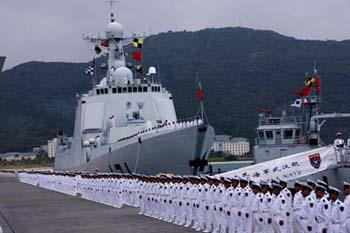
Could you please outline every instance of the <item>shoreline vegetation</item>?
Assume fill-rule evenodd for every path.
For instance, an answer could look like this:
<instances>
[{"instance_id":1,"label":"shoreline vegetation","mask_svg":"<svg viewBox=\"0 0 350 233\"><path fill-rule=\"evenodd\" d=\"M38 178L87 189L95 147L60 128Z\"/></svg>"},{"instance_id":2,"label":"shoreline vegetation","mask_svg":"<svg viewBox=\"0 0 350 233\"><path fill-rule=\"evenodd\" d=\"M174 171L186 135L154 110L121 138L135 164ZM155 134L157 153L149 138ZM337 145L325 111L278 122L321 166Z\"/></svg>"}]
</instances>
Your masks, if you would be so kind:
<instances>
[{"instance_id":1,"label":"shoreline vegetation","mask_svg":"<svg viewBox=\"0 0 350 233\"><path fill-rule=\"evenodd\" d=\"M23 158L19 160L7 160L6 157L0 157L0 169L30 169L35 168L52 167L54 163L54 158L48 158L48 156L46 152L39 152L38 154L37 152L35 159L29 159Z\"/></svg>"}]
</instances>

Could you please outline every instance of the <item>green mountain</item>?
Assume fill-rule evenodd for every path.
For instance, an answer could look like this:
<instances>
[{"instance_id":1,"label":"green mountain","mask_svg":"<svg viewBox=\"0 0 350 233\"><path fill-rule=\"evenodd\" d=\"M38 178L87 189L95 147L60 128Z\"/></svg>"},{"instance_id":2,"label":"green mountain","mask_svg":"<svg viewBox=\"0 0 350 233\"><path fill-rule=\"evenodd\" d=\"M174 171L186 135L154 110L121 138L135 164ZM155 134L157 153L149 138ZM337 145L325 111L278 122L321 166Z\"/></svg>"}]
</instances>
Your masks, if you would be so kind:
<instances>
[{"instance_id":1,"label":"green mountain","mask_svg":"<svg viewBox=\"0 0 350 233\"><path fill-rule=\"evenodd\" d=\"M160 75L163 83L173 94L176 110L179 118L192 117L198 107L196 96L196 72L204 89L206 110L210 122L218 133L226 133L245 137L254 138L254 129L257 123L257 114L259 109L268 108L278 115L283 109L290 110L289 106L296 98L293 92L303 88L306 71L312 72L313 61L317 61L317 68L322 77L322 111L327 112L350 112L348 101L350 94L350 41L321 41L299 40L270 31L255 30L244 28L224 28L220 29L208 29L195 32L168 32L149 37L145 41L143 50L145 66L152 65L159 67ZM92 86L91 79L82 74L88 64L76 63L46 62L29 62L15 67L4 72L0 81L0 152L11 151L28 151L34 146L46 143L46 140L54 136L59 129L72 133L75 101L75 95L86 91ZM347 120L328 122L324 131L326 140L330 141L337 130L348 130L350 126Z\"/></svg>"}]
</instances>

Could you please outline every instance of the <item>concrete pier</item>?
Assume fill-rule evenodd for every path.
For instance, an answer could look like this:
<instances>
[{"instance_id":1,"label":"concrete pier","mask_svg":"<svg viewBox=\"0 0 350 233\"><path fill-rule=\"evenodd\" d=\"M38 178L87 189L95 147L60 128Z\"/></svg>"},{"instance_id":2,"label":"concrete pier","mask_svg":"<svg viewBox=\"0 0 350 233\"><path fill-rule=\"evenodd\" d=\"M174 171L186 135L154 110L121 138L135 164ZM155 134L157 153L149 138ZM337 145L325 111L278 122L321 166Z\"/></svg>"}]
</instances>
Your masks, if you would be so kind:
<instances>
[{"instance_id":1,"label":"concrete pier","mask_svg":"<svg viewBox=\"0 0 350 233\"><path fill-rule=\"evenodd\" d=\"M4 233L68 233L115 233L135 233L139 232L144 233L175 233L182 232L186 233L195 232L194 230L161 221L138 214L138 209L130 207L126 207L119 209L63 194L36 187L18 182L17 178L12 174L4 173L0 173L0 225L2 226Z\"/></svg>"}]
</instances>

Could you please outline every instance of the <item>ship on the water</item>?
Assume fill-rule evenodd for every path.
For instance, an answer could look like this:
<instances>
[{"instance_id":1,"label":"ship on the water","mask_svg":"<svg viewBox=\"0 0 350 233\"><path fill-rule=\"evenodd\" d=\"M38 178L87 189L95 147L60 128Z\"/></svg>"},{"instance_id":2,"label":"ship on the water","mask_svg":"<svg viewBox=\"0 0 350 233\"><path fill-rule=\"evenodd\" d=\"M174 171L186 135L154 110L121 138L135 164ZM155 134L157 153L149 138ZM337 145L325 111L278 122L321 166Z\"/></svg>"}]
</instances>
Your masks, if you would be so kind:
<instances>
[{"instance_id":1,"label":"ship on the water","mask_svg":"<svg viewBox=\"0 0 350 233\"><path fill-rule=\"evenodd\" d=\"M306 78L304 88L298 94L297 100L290 106L296 110L289 114L284 110L280 116L273 116L271 111L264 109L258 114L258 126L256 129L257 136L253 150L254 158L254 163L257 164L271 160L285 157L291 155L316 149L327 145L321 138L321 129L327 119L332 119L350 117L350 113L321 113L320 109L321 103L321 76L317 74L317 70L314 68L314 74ZM320 179L338 187L342 186L342 181L347 179L350 174L349 163L350 161L339 161L339 164L333 168L303 178ZM343 153L348 153L348 150L344 150Z\"/></svg>"},{"instance_id":2,"label":"ship on the water","mask_svg":"<svg viewBox=\"0 0 350 233\"><path fill-rule=\"evenodd\" d=\"M162 85L156 67L149 67L148 73L144 75L134 72L127 64L123 46L125 45L124 30L121 24L116 22L112 12L110 21L105 29L105 38L86 38L93 43L104 44L108 52L108 69L104 78L87 93L77 96L77 103L75 116L74 137L67 137L63 132L59 133L55 159L54 170L65 171L77 170L82 171L117 172L139 173L144 174L171 173L183 175L188 174L196 174L205 169L210 149L214 139L214 129L209 125L204 113L202 96L199 96L201 111L191 119L178 120L174 107L172 94ZM94 62L87 72L93 74L97 70ZM138 46L144 42L142 38L133 42Z\"/></svg>"}]
</instances>

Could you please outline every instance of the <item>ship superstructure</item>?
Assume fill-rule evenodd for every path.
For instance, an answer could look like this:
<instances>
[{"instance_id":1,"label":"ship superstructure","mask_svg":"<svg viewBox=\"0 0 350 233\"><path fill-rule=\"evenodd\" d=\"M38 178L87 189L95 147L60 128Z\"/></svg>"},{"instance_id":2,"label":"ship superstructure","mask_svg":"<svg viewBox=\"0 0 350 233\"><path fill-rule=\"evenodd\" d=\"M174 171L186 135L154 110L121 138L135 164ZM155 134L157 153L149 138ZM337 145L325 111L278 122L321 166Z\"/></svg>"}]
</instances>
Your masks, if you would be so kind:
<instances>
[{"instance_id":1,"label":"ship superstructure","mask_svg":"<svg viewBox=\"0 0 350 233\"><path fill-rule=\"evenodd\" d=\"M259 113L258 120L258 126L256 129L257 135L254 148L254 159L256 164L267 161L319 148L325 145L320 136L321 128L328 118L337 118L350 117L350 113L320 113L321 95L321 78L317 73L315 68L315 73L306 79L304 89L299 93L299 97L291 106L297 109L288 114L284 110L280 116L273 116L271 111L264 110ZM340 181L344 180L350 173L348 162L339 161L337 166L333 169L327 170L311 176L309 178L320 179L329 182L339 187L341 186Z\"/></svg>"},{"instance_id":2,"label":"ship superstructure","mask_svg":"<svg viewBox=\"0 0 350 233\"><path fill-rule=\"evenodd\" d=\"M214 138L214 131L204 118L200 117L183 121L177 119L171 93L161 84L159 76L155 67L149 67L147 75L135 75L126 64L125 52L123 48L124 38L124 31L122 25L116 21L112 12L110 22L107 26L105 32L105 38L87 38L91 43L103 42L108 44L108 70L105 77L86 94L77 95L77 105L75 119L74 136L70 139L60 133L55 162L55 170L79 170L107 172L136 172L146 174L154 174L162 172L170 172L178 174L196 174L199 170L203 170L207 163L207 157Z\"/></svg>"}]
</instances>

